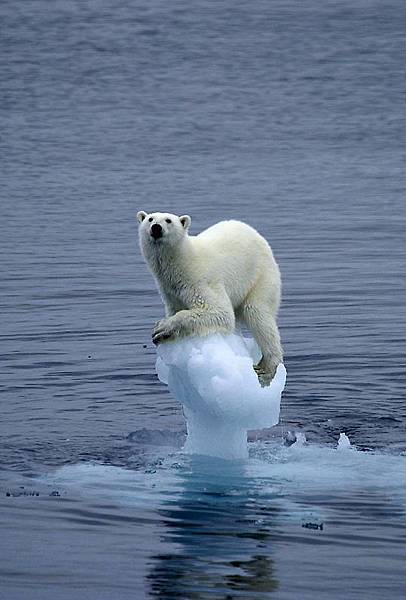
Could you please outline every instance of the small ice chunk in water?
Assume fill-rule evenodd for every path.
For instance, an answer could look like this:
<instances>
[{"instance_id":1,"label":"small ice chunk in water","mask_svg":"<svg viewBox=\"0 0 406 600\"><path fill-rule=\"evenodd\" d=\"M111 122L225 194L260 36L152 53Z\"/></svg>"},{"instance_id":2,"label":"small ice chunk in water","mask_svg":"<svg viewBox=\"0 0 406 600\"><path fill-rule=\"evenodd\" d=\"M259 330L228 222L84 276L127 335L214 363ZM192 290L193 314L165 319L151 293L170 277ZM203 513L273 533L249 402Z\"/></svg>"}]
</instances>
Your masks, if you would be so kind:
<instances>
[{"instance_id":1,"label":"small ice chunk in water","mask_svg":"<svg viewBox=\"0 0 406 600\"><path fill-rule=\"evenodd\" d=\"M297 442L297 438L296 433L289 430L286 434L284 438L284 445L286 446L290 446Z\"/></svg>"},{"instance_id":2,"label":"small ice chunk in water","mask_svg":"<svg viewBox=\"0 0 406 600\"><path fill-rule=\"evenodd\" d=\"M298 447L302 447L307 442L305 433L301 432L296 432L296 439L293 445L293 446Z\"/></svg>"},{"instance_id":3,"label":"small ice chunk in water","mask_svg":"<svg viewBox=\"0 0 406 600\"><path fill-rule=\"evenodd\" d=\"M188 437L184 448L185 452L231 459L244 458L248 456L247 441L247 430L269 427L277 424L279 420L281 394L284 388L286 377L286 371L283 364L279 365L270 386L262 388L253 369L253 363L258 361L260 356L258 348L253 340L247 340L236 334L225 335L215 334L204 337L186 338L178 341L165 343L158 346L158 357L156 367L159 379L168 385L175 398L181 402L187 423Z\"/></svg>"},{"instance_id":4,"label":"small ice chunk in water","mask_svg":"<svg viewBox=\"0 0 406 600\"><path fill-rule=\"evenodd\" d=\"M340 450L352 449L353 448L351 444L349 439L345 433L340 433L339 440L338 439L337 449Z\"/></svg>"}]
</instances>

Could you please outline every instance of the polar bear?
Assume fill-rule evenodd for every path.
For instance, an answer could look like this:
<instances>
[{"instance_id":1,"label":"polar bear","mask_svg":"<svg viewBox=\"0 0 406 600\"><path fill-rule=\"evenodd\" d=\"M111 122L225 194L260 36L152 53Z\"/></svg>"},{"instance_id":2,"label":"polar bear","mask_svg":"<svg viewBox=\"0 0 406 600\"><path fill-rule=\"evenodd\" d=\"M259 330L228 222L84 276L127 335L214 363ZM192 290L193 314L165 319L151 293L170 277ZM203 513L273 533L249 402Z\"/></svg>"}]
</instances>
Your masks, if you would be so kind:
<instances>
[{"instance_id":1,"label":"polar bear","mask_svg":"<svg viewBox=\"0 0 406 600\"><path fill-rule=\"evenodd\" d=\"M148 265L157 282L166 310L166 318L156 322L152 335L155 344L181 337L195 335L199 336L217 332L229 333L234 330L236 321L245 324L251 332L262 353L262 358L254 368L262 385L269 385L278 365L284 359L276 319L280 302L281 288L280 272L270 247L265 239L254 229L243 222L232 220L219 222L193 237L187 234L192 219L187 215L179 216L168 213L139 211L137 215L141 250Z\"/></svg>"}]
</instances>

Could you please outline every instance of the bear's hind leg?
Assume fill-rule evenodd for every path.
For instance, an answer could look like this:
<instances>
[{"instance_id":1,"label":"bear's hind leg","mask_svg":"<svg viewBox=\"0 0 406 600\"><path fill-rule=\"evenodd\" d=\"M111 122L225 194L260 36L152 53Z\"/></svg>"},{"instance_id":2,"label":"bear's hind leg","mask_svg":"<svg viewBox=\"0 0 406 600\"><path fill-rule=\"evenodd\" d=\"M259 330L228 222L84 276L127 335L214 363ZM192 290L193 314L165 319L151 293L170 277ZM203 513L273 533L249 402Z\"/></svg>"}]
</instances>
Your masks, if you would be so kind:
<instances>
[{"instance_id":1,"label":"bear's hind leg","mask_svg":"<svg viewBox=\"0 0 406 600\"><path fill-rule=\"evenodd\" d=\"M283 361L283 353L278 329L275 317L274 312L268 303L258 301L253 298L248 298L242 308L242 315L245 322L261 350L262 357L258 364L253 366L260 382L264 386L269 385L276 371L277 365Z\"/></svg>"}]
</instances>

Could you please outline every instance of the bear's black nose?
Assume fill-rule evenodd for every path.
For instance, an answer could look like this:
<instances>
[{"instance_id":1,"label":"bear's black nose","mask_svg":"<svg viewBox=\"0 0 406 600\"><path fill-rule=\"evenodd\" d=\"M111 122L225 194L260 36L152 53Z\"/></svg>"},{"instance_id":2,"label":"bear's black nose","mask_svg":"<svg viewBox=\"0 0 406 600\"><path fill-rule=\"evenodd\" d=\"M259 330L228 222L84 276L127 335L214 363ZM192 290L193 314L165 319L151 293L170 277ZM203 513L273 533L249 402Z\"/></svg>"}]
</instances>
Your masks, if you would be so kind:
<instances>
[{"instance_id":1,"label":"bear's black nose","mask_svg":"<svg viewBox=\"0 0 406 600\"><path fill-rule=\"evenodd\" d=\"M151 234L154 239L158 239L158 238L162 237L162 227L160 224L156 224L156 223L151 226Z\"/></svg>"}]
</instances>

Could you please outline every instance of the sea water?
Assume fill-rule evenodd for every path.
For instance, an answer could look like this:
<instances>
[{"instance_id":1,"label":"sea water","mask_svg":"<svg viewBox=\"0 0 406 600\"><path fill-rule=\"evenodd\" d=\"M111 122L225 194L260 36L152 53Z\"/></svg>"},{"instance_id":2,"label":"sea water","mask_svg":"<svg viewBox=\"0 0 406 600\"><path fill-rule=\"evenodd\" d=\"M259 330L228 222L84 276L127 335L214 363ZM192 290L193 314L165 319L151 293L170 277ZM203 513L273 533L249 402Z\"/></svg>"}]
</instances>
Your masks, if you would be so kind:
<instances>
[{"instance_id":1,"label":"sea water","mask_svg":"<svg viewBox=\"0 0 406 600\"><path fill-rule=\"evenodd\" d=\"M1 92L0 96L2 183L0 190L0 403L0 594L8 600L129 600L149 598L214 598L375 600L404 598L405 533L404 501L405 427L406 171L404 45L405 1L333 0L234 0L170 2L3 0L0 4ZM253 225L271 244L282 273L283 295L279 321L288 378L282 396L279 425L248 431L248 458L234 460L183 453L187 433L181 404L157 377L151 331L164 306L138 249L136 211L163 210L192 216L192 235L222 219L239 219ZM351 443L336 447L343 432Z\"/></svg>"}]
</instances>

